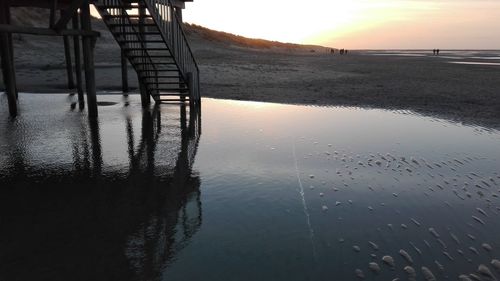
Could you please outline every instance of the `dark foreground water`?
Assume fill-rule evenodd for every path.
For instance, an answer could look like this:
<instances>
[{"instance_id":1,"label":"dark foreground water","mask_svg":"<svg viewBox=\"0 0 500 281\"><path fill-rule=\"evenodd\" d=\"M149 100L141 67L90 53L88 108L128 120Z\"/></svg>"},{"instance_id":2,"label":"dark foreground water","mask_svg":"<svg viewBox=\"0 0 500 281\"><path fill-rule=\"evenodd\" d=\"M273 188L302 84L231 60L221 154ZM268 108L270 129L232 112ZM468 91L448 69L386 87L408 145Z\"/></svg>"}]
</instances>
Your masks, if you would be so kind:
<instances>
[{"instance_id":1,"label":"dark foreground water","mask_svg":"<svg viewBox=\"0 0 500 281\"><path fill-rule=\"evenodd\" d=\"M460 274L474 274L486 281L489 274L499 277L500 239L500 132L465 126L409 113L349 108L321 108L205 99L200 112L176 105L167 105L142 111L137 97L100 96L99 122L90 122L74 103L74 98L63 95L20 95L21 115L14 120L8 118L5 96L1 95L0 126L0 280L356 280L362 273L367 280L410 280L414 268L417 280L445 279L456 280Z\"/></svg>"}]
</instances>

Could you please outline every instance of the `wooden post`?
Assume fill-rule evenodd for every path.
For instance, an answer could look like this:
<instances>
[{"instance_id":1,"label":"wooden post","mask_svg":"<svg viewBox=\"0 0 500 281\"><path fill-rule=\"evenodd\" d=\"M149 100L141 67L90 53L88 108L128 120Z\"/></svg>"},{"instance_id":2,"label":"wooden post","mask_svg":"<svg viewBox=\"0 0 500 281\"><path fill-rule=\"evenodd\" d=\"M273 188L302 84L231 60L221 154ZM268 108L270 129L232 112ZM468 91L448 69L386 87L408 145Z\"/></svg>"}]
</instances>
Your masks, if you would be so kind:
<instances>
[{"instance_id":1,"label":"wooden post","mask_svg":"<svg viewBox=\"0 0 500 281\"><path fill-rule=\"evenodd\" d=\"M71 59L71 51L70 40L69 36L64 35L66 36L63 36L63 40L65 53L66 66L68 85L68 89L74 89L75 87L74 81L72 64ZM64 15L64 11L62 9L60 12L61 19ZM66 27L65 25L64 28Z\"/></svg>"},{"instance_id":2,"label":"wooden post","mask_svg":"<svg viewBox=\"0 0 500 281\"><path fill-rule=\"evenodd\" d=\"M180 104L180 122L181 130L182 134L185 134L187 130L186 131L187 125L187 116L186 105L184 104Z\"/></svg>"},{"instance_id":3,"label":"wooden post","mask_svg":"<svg viewBox=\"0 0 500 281\"><path fill-rule=\"evenodd\" d=\"M122 90L124 94L129 92L128 79L127 59L127 58L124 51L122 49L121 54L121 64L122 82Z\"/></svg>"},{"instance_id":4,"label":"wooden post","mask_svg":"<svg viewBox=\"0 0 500 281\"><path fill-rule=\"evenodd\" d=\"M183 23L182 8L180 7L176 7L175 10L176 16L180 23Z\"/></svg>"},{"instance_id":5,"label":"wooden post","mask_svg":"<svg viewBox=\"0 0 500 281\"><path fill-rule=\"evenodd\" d=\"M91 37L87 36L82 36L83 53L84 61L87 98L87 102L88 110L89 117L97 117L98 115L96 92L95 78L94 59L94 45ZM84 31L91 31L91 20L90 15L89 2L85 1L81 8L81 26Z\"/></svg>"},{"instance_id":6,"label":"wooden post","mask_svg":"<svg viewBox=\"0 0 500 281\"><path fill-rule=\"evenodd\" d=\"M65 53L66 66L68 85L68 89L74 89L75 87L73 75L73 71L71 58L70 41L69 36L63 36L63 38Z\"/></svg>"},{"instance_id":7,"label":"wooden post","mask_svg":"<svg viewBox=\"0 0 500 281\"><path fill-rule=\"evenodd\" d=\"M76 86L78 97L79 105L80 109L83 109L84 105L84 100L82 80L81 63L80 39L79 36L74 36L73 38L75 65L75 72L77 85ZM76 12L74 16L73 15L72 21L73 29L78 30L79 28L79 24L78 15Z\"/></svg>"},{"instance_id":8,"label":"wooden post","mask_svg":"<svg viewBox=\"0 0 500 281\"><path fill-rule=\"evenodd\" d=\"M51 28L53 28L55 24L57 7L58 6L57 1L57 0L52 0L51 3L50 11L49 26Z\"/></svg>"},{"instance_id":9,"label":"wooden post","mask_svg":"<svg viewBox=\"0 0 500 281\"><path fill-rule=\"evenodd\" d=\"M187 74L187 83L189 98L190 105L194 105L196 102L196 100L194 96L194 90L193 77L193 73L189 72ZM182 97L182 100L184 100L184 97Z\"/></svg>"},{"instance_id":10,"label":"wooden post","mask_svg":"<svg viewBox=\"0 0 500 281\"><path fill-rule=\"evenodd\" d=\"M147 47L145 42L146 38L145 34L145 28L144 24L145 22L146 10L144 6L145 5L140 2L139 3L139 11L138 9L139 17L139 35L141 39L144 43L144 47ZM139 84L141 96L141 103L143 107L148 106L149 106L150 102L150 96L147 90L147 86L146 85L139 76ZM143 68L145 65L146 60L146 56L142 56ZM153 72L147 71L149 72L145 73L147 76L151 76ZM147 52L143 51L143 55L147 54L145 53Z\"/></svg>"},{"instance_id":11,"label":"wooden post","mask_svg":"<svg viewBox=\"0 0 500 281\"><path fill-rule=\"evenodd\" d=\"M16 85L15 72L13 60L13 49L12 45L11 38L8 33L4 32L0 34L0 51L5 89L8 99L9 112L12 117L15 117L17 114L17 92ZM11 8L7 4L3 3L0 7L0 23L4 24L8 23L8 18L9 12L7 11Z\"/></svg>"},{"instance_id":12,"label":"wooden post","mask_svg":"<svg viewBox=\"0 0 500 281\"><path fill-rule=\"evenodd\" d=\"M14 75L15 82L14 84L16 96L16 99L18 99L18 93L17 82L15 77L16 69L15 71L14 55L15 57L14 53L13 40L12 33L8 33L8 38L10 46L11 59L12 67ZM6 21L9 25L11 23L11 19L10 8L6 8L5 10L6 16Z\"/></svg>"},{"instance_id":13,"label":"wooden post","mask_svg":"<svg viewBox=\"0 0 500 281\"><path fill-rule=\"evenodd\" d=\"M141 82L139 82L139 87L141 98L141 103L143 107L145 107L149 105L149 100L148 96L147 88L145 84Z\"/></svg>"}]
</instances>

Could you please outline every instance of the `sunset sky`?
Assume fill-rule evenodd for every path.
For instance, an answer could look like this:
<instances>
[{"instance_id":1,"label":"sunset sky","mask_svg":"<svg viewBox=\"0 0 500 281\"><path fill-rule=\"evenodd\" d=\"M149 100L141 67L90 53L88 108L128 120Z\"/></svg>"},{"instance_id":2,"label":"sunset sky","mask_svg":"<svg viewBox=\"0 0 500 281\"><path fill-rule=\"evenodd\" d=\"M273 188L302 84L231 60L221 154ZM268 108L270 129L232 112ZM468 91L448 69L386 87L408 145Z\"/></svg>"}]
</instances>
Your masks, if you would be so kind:
<instances>
[{"instance_id":1,"label":"sunset sky","mask_svg":"<svg viewBox=\"0 0 500 281\"><path fill-rule=\"evenodd\" d=\"M378 48L384 49L391 48L409 48L500 49L500 0L323 0L309 0L305 1L291 0L194 0L194 3L187 3L183 20L210 28L254 38L262 38L287 42L319 44L334 47L341 47L353 49Z\"/></svg>"}]
</instances>

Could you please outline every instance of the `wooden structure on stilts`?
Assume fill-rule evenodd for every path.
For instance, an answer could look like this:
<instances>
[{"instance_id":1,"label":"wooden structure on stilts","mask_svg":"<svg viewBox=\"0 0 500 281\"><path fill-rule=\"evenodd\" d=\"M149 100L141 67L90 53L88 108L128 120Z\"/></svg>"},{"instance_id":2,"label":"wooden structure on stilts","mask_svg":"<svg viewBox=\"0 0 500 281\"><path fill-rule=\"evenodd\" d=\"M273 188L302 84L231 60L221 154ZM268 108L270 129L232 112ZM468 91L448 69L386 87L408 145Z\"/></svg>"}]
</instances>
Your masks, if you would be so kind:
<instances>
[{"instance_id":1,"label":"wooden structure on stilts","mask_svg":"<svg viewBox=\"0 0 500 281\"><path fill-rule=\"evenodd\" d=\"M77 90L80 108L84 107L81 53L83 50L83 64L88 113L90 117L98 117L94 61L94 49L99 33L92 30L91 24L90 5L94 5L121 48L121 55L122 88L124 93L128 92L128 62L133 67L138 77L142 106L149 106L152 97L156 103L189 101L190 105L199 105L200 100L199 85L199 69L182 28L182 11L185 2L190 0L0 0L0 46L3 77L11 116L17 116L17 89L14 62L14 51L12 40L12 33L53 36L61 36L64 42L68 88ZM10 14L10 7L33 7L51 9L48 28L16 26L11 23ZM75 74L73 70L70 42L73 37L74 66ZM71 28L67 27L71 21Z\"/></svg>"}]
</instances>

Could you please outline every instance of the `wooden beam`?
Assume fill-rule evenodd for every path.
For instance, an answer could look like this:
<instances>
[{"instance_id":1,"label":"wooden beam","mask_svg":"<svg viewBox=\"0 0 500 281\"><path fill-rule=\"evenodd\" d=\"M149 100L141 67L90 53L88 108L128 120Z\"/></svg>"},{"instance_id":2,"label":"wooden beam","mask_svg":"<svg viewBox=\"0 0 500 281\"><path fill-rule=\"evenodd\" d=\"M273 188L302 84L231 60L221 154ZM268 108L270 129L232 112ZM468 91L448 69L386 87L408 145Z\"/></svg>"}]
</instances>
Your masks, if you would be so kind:
<instances>
[{"instance_id":1,"label":"wooden beam","mask_svg":"<svg viewBox=\"0 0 500 281\"><path fill-rule=\"evenodd\" d=\"M80 44L79 37L77 36L73 36L74 57L75 59L75 72L77 85L76 85L78 96L79 105L80 109L83 109L84 105L84 100L82 80L82 74L81 57ZM79 23L78 14L75 13L72 20L73 29L78 30L79 28Z\"/></svg>"},{"instance_id":2,"label":"wooden beam","mask_svg":"<svg viewBox=\"0 0 500 281\"><path fill-rule=\"evenodd\" d=\"M83 54L84 60L86 85L87 99L87 104L89 117L94 118L98 116L95 79L94 58L94 48L92 38L88 37L82 37L83 50ZM84 31L91 32L91 21L90 14L89 5L87 1L85 1L81 8L81 26Z\"/></svg>"},{"instance_id":3,"label":"wooden beam","mask_svg":"<svg viewBox=\"0 0 500 281\"><path fill-rule=\"evenodd\" d=\"M35 7L39 8L50 9L52 6L52 1L50 0L1 0L2 2L6 2L9 6L14 7L28 7L32 8ZM58 0L58 8L61 9L67 9L70 5L73 0ZM89 1L91 4L95 2L97 2L93 0Z\"/></svg>"},{"instance_id":4,"label":"wooden beam","mask_svg":"<svg viewBox=\"0 0 500 281\"><path fill-rule=\"evenodd\" d=\"M22 26L18 26L6 24L1 23L0 26L0 32L12 33L25 34L35 35L50 36L71 36L94 37L100 37L100 33L96 31L78 30L70 29L72 30L61 30L59 33L54 30L49 28L43 28Z\"/></svg>"},{"instance_id":5,"label":"wooden beam","mask_svg":"<svg viewBox=\"0 0 500 281\"><path fill-rule=\"evenodd\" d=\"M79 8L81 7L84 0L74 0L68 5L70 6L66 9L64 11L61 15L60 19L54 24L53 29L57 31L55 32L59 32L63 29L66 28L67 25Z\"/></svg>"}]
</instances>

